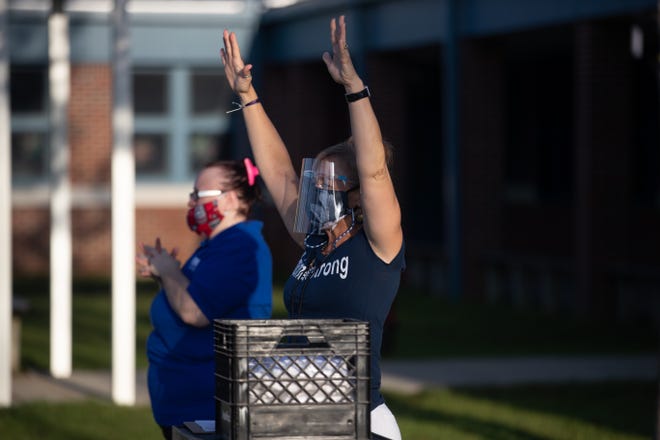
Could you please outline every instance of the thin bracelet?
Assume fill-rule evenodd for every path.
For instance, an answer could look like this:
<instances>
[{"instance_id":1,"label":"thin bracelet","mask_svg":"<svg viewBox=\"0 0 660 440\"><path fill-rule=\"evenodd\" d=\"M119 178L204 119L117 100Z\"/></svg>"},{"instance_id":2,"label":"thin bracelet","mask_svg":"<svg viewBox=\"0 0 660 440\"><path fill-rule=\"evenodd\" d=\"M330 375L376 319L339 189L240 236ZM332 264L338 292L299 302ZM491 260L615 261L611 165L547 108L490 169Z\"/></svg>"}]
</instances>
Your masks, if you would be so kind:
<instances>
[{"instance_id":1,"label":"thin bracelet","mask_svg":"<svg viewBox=\"0 0 660 440\"><path fill-rule=\"evenodd\" d=\"M255 104L260 103L260 98L257 98L245 104L242 104L234 101L232 102L236 107L236 108L226 111L227 114L244 109L244 108Z\"/></svg>"}]
</instances>

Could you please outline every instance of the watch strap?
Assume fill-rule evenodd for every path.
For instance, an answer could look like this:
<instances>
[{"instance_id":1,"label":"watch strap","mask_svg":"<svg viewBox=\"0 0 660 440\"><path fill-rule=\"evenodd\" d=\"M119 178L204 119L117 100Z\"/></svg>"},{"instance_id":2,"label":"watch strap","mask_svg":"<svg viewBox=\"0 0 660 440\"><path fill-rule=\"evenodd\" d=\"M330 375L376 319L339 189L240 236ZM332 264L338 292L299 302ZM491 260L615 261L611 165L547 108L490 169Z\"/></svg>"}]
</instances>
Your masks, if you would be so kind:
<instances>
[{"instance_id":1,"label":"watch strap","mask_svg":"<svg viewBox=\"0 0 660 440\"><path fill-rule=\"evenodd\" d=\"M347 103L351 103L366 97L370 97L371 95L368 86L366 86L362 91L354 93L349 94L345 94L345 98Z\"/></svg>"}]
</instances>

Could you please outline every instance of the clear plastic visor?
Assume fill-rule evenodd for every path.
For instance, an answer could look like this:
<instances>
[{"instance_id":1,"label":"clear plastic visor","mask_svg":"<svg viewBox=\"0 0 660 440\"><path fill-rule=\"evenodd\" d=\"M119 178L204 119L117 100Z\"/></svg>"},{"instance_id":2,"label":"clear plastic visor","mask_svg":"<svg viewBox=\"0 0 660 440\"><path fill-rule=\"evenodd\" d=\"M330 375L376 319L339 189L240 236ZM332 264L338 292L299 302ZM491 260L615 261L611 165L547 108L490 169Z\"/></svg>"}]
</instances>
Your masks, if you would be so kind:
<instances>
[{"instance_id":1,"label":"clear plastic visor","mask_svg":"<svg viewBox=\"0 0 660 440\"><path fill-rule=\"evenodd\" d=\"M298 200L293 230L297 233L316 234L321 233L324 228L334 223L346 213L347 208L346 203L341 201L346 198L344 193L353 186L346 176L336 173L335 163L327 160L318 160L311 158L303 158L299 184Z\"/></svg>"}]
</instances>

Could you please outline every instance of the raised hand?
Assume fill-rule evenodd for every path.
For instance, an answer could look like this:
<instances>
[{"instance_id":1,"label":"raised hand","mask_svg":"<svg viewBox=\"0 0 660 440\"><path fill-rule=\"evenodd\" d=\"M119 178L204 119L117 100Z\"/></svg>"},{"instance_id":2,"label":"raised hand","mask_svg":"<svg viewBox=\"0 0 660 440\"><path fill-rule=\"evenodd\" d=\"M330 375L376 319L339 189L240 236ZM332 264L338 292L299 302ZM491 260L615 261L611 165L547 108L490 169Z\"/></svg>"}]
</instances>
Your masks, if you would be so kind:
<instances>
[{"instance_id":1,"label":"raised hand","mask_svg":"<svg viewBox=\"0 0 660 440\"><path fill-rule=\"evenodd\" d=\"M252 64L245 64L241 56L240 50L235 33L225 29L223 33L223 39L224 47L219 50L224 67L226 77L229 84L232 89L236 94L245 93L249 91L252 81L252 76L251 74Z\"/></svg>"},{"instance_id":2,"label":"raised hand","mask_svg":"<svg viewBox=\"0 0 660 440\"><path fill-rule=\"evenodd\" d=\"M333 53L324 52L322 57L330 74L334 81L348 88L361 81L353 65L348 48L346 36L346 29L345 18L342 14L337 21L334 17L330 23L330 37ZM362 88L361 82L357 87Z\"/></svg>"}]
</instances>

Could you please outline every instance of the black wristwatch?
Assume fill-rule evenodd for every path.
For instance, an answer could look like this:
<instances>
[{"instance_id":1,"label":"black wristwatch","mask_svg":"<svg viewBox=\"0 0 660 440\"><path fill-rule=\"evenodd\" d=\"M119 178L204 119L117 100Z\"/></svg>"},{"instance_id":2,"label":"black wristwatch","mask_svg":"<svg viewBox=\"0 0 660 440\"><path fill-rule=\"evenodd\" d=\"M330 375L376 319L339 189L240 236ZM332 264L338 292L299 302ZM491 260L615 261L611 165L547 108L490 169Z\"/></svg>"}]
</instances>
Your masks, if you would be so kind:
<instances>
[{"instance_id":1,"label":"black wristwatch","mask_svg":"<svg viewBox=\"0 0 660 440\"><path fill-rule=\"evenodd\" d=\"M347 103L351 103L366 97L371 97L370 92L368 86L364 86L366 87L361 91L356 93L346 94L345 93L345 98Z\"/></svg>"}]
</instances>

